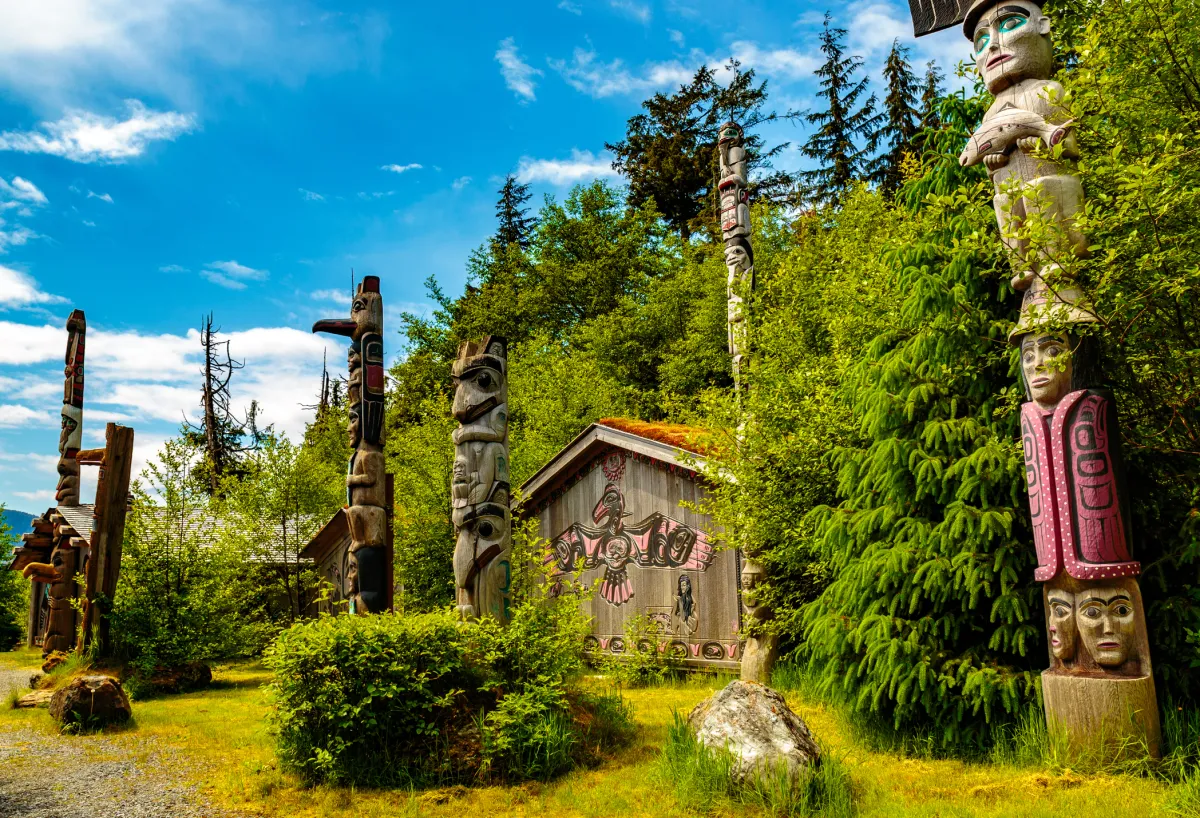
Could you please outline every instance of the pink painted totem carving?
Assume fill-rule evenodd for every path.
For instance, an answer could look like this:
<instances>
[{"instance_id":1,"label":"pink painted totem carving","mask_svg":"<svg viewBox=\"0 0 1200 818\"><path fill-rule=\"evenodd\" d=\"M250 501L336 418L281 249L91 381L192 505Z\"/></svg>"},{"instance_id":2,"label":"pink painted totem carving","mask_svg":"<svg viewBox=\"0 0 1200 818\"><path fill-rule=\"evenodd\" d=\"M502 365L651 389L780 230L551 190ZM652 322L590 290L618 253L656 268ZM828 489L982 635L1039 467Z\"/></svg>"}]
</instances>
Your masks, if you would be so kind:
<instances>
[{"instance_id":1,"label":"pink painted totem carving","mask_svg":"<svg viewBox=\"0 0 1200 818\"><path fill-rule=\"evenodd\" d=\"M1054 81L1050 18L1042 12L1043 0L910 0L917 35L963 21L978 72L995 99L959 158L962 165L984 164L994 185L997 222L1014 271L1013 287L1024 291L1020 319L1009 340L1020 346L1022 380L1029 401L1022 406L1021 423L1031 520L1038 563L1034 578L1043 583L1050 667L1041 677L1047 720L1063 729L1071 743L1089 750L1106 743L1119 755L1138 745L1151 757L1158 754L1159 728L1146 627L1124 488L1118 415L1112 394L1098 387L1096 337L1085 329L1098 321L1068 270L1073 259L1087 257L1087 243L1074 221L1084 202L1083 188L1070 162L1078 156L1073 123L1064 106L1064 88Z\"/></svg>"},{"instance_id":2,"label":"pink painted totem carving","mask_svg":"<svg viewBox=\"0 0 1200 818\"><path fill-rule=\"evenodd\" d=\"M64 395L62 409L62 426L59 444L60 459L57 468L59 478L56 490L56 502L62 505L78 505L80 500L80 468L75 456L81 448L84 393L84 376L86 321L83 310L73 310L67 321L68 342L65 357L64 382Z\"/></svg>"},{"instance_id":3,"label":"pink painted totem carving","mask_svg":"<svg viewBox=\"0 0 1200 818\"><path fill-rule=\"evenodd\" d=\"M350 320L328 319L315 322L312 331L351 338L348 354L349 442L354 449L347 472L347 515L351 537L345 580L345 593L351 614L380 613L388 609L389 587L392 581L387 551L386 467L384 453L384 388L383 307L378 277L367 275L359 285L351 306Z\"/></svg>"}]
</instances>

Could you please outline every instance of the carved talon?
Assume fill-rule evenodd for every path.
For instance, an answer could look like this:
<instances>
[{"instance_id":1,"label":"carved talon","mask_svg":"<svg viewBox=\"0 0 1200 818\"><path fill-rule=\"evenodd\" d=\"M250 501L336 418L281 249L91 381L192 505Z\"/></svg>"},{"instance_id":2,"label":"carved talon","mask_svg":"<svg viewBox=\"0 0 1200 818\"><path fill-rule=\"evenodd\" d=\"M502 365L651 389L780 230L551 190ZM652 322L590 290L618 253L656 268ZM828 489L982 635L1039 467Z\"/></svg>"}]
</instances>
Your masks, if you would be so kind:
<instances>
[{"instance_id":1,"label":"carved talon","mask_svg":"<svg viewBox=\"0 0 1200 818\"><path fill-rule=\"evenodd\" d=\"M1043 143L1040 136L1030 136L1026 137L1022 137L1017 140L1017 144L1018 148L1027 153L1031 153L1041 148Z\"/></svg>"},{"instance_id":2,"label":"carved talon","mask_svg":"<svg viewBox=\"0 0 1200 818\"><path fill-rule=\"evenodd\" d=\"M990 154L983 157L983 161L987 169L992 172L998 170L1008 164L1009 158L1007 154Z\"/></svg>"}]
</instances>

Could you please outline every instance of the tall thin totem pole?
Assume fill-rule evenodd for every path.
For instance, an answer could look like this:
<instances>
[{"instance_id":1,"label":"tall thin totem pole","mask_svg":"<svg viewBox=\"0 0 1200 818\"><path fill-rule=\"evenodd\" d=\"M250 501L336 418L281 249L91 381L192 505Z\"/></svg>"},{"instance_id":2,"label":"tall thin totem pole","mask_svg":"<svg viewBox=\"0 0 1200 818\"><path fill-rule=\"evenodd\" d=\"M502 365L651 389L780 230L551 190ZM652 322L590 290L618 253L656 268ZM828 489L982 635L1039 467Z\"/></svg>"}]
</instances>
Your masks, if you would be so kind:
<instances>
[{"instance_id":1,"label":"tall thin totem pole","mask_svg":"<svg viewBox=\"0 0 1200 818\"><path fill-rule=\"evenodd\" d=\"M917 36L961 22L979 73L995 99L959 159L964 166L983 162L996 188L995 207L1001 235L1013 263L1013 287L1024 291L1020 319L1009 340L1020 346L1023 384L1029 401L1021 407L1022 433L1032 520L1047 622L1050 668L1041 675L1047 721L1064 732L1073 746L1086 752L1127 753L1139 746L1152 757L1159 754L1160 729L1146 625L1139 585L1140 564L1132 559L1130 518L1123 481L1118 417L1112 394L1101 387L1093 339L1080 330L1096 321L1069 272L1072 260L1085 256L1088 247L1072 218L1083 207L1083 189L1069 162L1078 156L1072 123L1062 105L1063 87L1052 79L1051 21L1042 11L1043 0L910 0Z\"/></svg>"},{"instance_id":2,"label":"tall thin totem pole","mask_svg":"<svg viewBox=\"0 0 1200 818\"><path fill-rule=\"evenodd\" d=\"M742 128L732 121L720 127L718 143L720 220L725 247L725 260L727 268L727 315L728 337L735 388L740 394L749 353L745 311L745 303L754 290L754 265L748 197L748 168ZM765 577L765 569L750 549L744 549L741 575L742 591L742 606L748 622L762 632L746 638L741 659L741 679L768 684L778 651L778 636L766 627L772 612L758 597ZM738 435L742 434L740 423Z\"/></svg>"},{"instance_id":3,"label":"tall thin totem pole","mask_svg":"<svg viewBox=\"0 0 1200 818\"><path fill-rule=\"evenodd\" d=\"M385 387L383 333L383 307L378 277L368 276L361 281L352 303L350 320L330 319L316 322L311 330L351 338L348 354L349 438L353 450L347 474L347 514L351 537L348 562L346 595L351 614L381 613L387 609L391 579L387 548L388 521L384 447L384 403Z\"/></svg>"},{"instance_id":4,"label":"tall thin totem pole","mask_svg":"<svg viewBox=\"0 0 1200 818\"><path fill-rule=\"evenodd\" d=\"M62 424L59 445L60 458L57 468L59 477L56 489L56 500L59 505L78 506L80 499L80 468L75 456L81 448L84 392L84 371L86 324L84 311L74 309L67 321L68 342L65 355L64 394L62 409Z\"/></svg>"},{"instance_id":5,"label":"tall thin totem pole","mask_svg":"<svg viewBox=\"0 0 1200 818\"><path fill-rule=\"evenodd\" d=\"M511 565L511 531L508 420L507 343L502 337L490 336L463 344L451 371L456 385L452 412L460 425L452 435L456 447L452 486L453 521L457 534L453 563L458 611L465 619L488 615L505 625L510 621Z\"/></svg>"}]
</instances>

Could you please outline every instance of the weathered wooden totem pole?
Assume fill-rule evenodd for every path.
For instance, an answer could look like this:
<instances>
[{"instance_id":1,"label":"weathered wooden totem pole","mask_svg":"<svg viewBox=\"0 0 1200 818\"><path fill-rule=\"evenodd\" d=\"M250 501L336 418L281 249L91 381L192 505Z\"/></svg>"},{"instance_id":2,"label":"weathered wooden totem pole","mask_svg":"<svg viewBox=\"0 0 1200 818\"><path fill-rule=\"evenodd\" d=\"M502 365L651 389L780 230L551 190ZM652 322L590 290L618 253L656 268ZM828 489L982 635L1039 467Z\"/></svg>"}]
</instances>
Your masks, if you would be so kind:
<instances>
[{"instance_id":1,"label":"weathered wooden totem pole","mask_svg":"<svg viewBox=\"0 0 1200 818\"><path fill-rule=\"evenodd\" d=\"M352 303L350 320L329 319L316 322L312 331L348 337L351 341L348 354L349 438L353 451L347 473L347 515L351 537L345 590L351 614L380 613L388 609L392 579L388 548L388 522L386 466L383 449L385 384L383 334L383 307L378 277L366 276L359 285Z\"/></svg>"},{"instance_id":2,"label":"weathered wooden totem pole","mask_svg":"<svg viewBox=\"0 0 1200 818\"><path fill-rule=\"evenodd\" d=\"M1087 246L1072 218L1083 206L1083 188L1068 162L1078 156L1071 120L1062 106L1063 88L1054 80L1050 22L1039 0L910 0L918 35L963 21L978 71L995 99L959 159L964 166L983 162L994 183L997 220L1014 269L1013 287L1024 291L1020 319L1009 340L1020 346L1022 379L1029 402L1022 405L1022 432L1032 521L1047 620L1050 668L1041 675L1047 721L1063 731L1072 745L1087 753L1159 753L1160 727L1139 581L1140 564L1132 559L1130 519L1122 473L1119 423L1112 394L1102 388L1091 337L1081 331L1096 320L1071 277L1071 262L1085 255Z\"/></svg>"},{"instance_id":3,"label":"weathered wooden totem pole","mask_svg":"<svg viewBox=\"0 0 1200 818\"><path fill-rule=\"evenodd\" d=\"M507 342L502 338L490 335L477 342L463 343L452 369L456 387L452 411L461 426L452 433L456 449L452 485L453 521L457 534L453 565L459 614L468 619L488 615L506 625L510 619L511 565L511 530L508 425Z\"/></svg>"},{"instance_id":4,"label":"weathered wooden totem pole","mask_svg":"<svg viewBox=\"0 0 1200 818\"><path fill-rule=\"evenodd\" d=\"M727 314L728 338L735 388L740 393L748 351L745 305L754 288L754 266L748 195L749 191L747 157L743 144L743 129L735 123L729 122L721 126L718 140L720 220L725 247L725 260L727 268ZM741 678L768 684L778 651L778 636L765 627L771 616L771 610L759 600L758 588L765 578L765 571L755 554L747 549L743 554L741 575L743 611L748 622L761 632L746 639L741 658Z\"/></svg>"},{"instance_id":5,"label":"weathered wooden totem pole","mask_svg":"<svg viewBox=\"0 0 1200 818\"><path fill-rule=\"evenodd\" d=\"M67 321L68 342L65 356L64 385L64 395L62 409L62 426L59 444L60 459L57 468L59 477L56 489L56 502L61 505L78 505L80 498L80 469L75 457L81 447L84 391L84 375L86 320L83 311L74 309Z\"/></svg>"}]
</instances>

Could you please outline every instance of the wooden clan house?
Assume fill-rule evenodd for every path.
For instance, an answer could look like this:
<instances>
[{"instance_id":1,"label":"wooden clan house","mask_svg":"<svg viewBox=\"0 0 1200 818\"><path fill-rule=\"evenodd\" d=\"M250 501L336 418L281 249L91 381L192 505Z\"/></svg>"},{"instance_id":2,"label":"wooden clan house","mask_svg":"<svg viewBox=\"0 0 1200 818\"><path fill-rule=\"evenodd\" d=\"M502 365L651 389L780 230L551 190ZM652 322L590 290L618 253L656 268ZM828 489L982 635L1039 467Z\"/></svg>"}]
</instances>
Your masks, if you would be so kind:
<instances>
[{"instance_id":1,"label":"wooden clan house","mask_svg":"<svg viewBox=\"0 0 1200 818\"><path fill-rule=\"evenodd\" d=\"M696 667L737 668L740 661L740 553L724 547L714 538L710 516L699 512L710 486L701 472L705 462L699 431L688 427L607 418L590 426L523 485L522 517L539 519L539 535L550 543L546 560L561 575L581 571L583 583L596 586L596 593L583 605L594 622L588 650L617 656L640 647L626 643L626 625L636 614L645 617L653 633L640 648L660 650Z\"/></svg>"}]
</instances>

